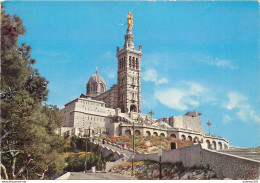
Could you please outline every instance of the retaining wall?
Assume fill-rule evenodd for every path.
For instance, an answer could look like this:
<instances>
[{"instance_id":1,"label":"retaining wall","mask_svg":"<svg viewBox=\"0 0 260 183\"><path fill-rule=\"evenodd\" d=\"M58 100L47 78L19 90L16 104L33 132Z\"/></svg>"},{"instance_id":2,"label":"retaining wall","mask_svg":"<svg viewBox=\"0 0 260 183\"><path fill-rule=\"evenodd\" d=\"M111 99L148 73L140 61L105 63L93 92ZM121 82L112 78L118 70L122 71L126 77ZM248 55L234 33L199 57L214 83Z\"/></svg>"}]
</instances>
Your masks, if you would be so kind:
<instances>
[{"instance_id":1,"label":"retaining wall","mask_svg":"<svg viewBox=\"0 0 260 183\"><path fill-rule=\"evenodd\" d=\"M221 179L227 177L233 179L260 179L260 162L258 161L245 158L232 155L214 151L206 149L202 149L201 152L201 164L205 167L209 166L208 167L216 172L217 178Z\"/></svg>"},{"instance_id":2,"label":"retaining wall","mask_svg":"<svg viewBox=\"0 0 260 183\"><path fill-rule=\"evenodd\" d=\"M175 162L182 161L185 167L200 166L208 167L214 171L215 171L218 179L226 178L237 179L260 179L260 161L253 160L240 157L219 152L202 148L201 144L191 146L187 147L163 152L162 158L162 162ZM139 154L135 155L135 161L146 160L150 160L159 161L159 157L157 153L153 154Z\"/></svg>"}]
</instances>

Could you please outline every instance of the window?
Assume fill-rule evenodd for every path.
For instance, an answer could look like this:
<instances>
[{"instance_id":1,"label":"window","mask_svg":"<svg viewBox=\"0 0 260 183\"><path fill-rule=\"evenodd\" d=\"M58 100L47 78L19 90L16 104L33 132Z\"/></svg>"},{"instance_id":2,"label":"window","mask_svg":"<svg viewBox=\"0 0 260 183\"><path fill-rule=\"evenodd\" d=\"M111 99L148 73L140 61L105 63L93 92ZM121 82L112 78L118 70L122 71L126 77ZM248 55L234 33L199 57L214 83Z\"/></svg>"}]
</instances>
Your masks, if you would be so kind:
<instances>
[{"instance_id":1,"label":"window","mask_svg":"<svg viewBox=\"0 0 260 183\"><path fill-rule=\"evenodd\" d=\"M138 59L137 57L136 59L136 69L138 69L139 68Z\"/></svg>"},{"instance_id":2,"label":"window","mask_svg":"<svg viewBox=\"0 0 260 183\"><path fill-rule=\"evenodd\" d=\"M132 66L135 70L135 57L133 57L132 60Z\"/></svg>"},{"instance_id":3,"label":"window","mask_svg":"<svg viewBox=\"0 0 260 183\"><path fill-rule=\"evenodd\" d=\"M131 69L131 56L129 56L129 66Z\"/></svg>"}]
</instances>

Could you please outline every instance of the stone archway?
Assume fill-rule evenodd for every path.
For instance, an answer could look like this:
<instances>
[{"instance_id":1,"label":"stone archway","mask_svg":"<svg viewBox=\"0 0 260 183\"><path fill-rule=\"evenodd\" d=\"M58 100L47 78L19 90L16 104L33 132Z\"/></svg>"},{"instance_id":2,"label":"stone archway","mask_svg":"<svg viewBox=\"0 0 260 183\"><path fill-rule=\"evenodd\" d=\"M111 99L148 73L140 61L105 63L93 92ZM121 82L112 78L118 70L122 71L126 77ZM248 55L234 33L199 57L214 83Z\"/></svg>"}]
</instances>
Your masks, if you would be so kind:
<instances>
[{"instance_id":1,"label":"stone archway","mask_svg":"<svg viewBox=\"0 0 260 183\"><path fill-rule=\"evenodd\" d=\"M137 107L135 105L131 105L130 108L130 112L137 112Z\"/></svg>"},{"instance_id":2,"label":"stone archway","mask_svg":"<svg viewBox=\"0 0 260 183\"><path fill-rule=\"evenodd\" d=\"M171 134L170 137L175 138L176 138L176 135L175 134Z\"/></svg>"},{"instance_id":3,"label":"stone archway","mask_svg":"<svg viewBox=\"0 0 260 183\"><path fill-rule=\"evenodd\" d=\"M142 133L138 130L135 130L134 135L136 136L140 136L141 134Z\"/></svg>"},{"instance_id":4,"label":"stone archway","mask_svg":"<svg viewBox=\"0 0 260 183\"><path fill-rule=\"evenodd\" d=\"M151 135L150 131L146 131L146 136L151 136Z\"/></svg>"},{"instance_id":5,"label":"stone archway","mask_svg":"<svg viewBox=\"0 0 260 183\"><path fill-rule=\"evenodd\" d=\"M163 133L160 134L161 137L165 137L165 134Z\"/></svg>"},{"instance_id":6,"label":"stone archway","mask_svg":"<svg viewBox=\"0 0 260 183\"><path fill-rule=\"evenodd\" d=\"M220 142L218 142L218 149L221 150L222 150L222 143Z\"/></svg>"},{"instance_id":7,"label":"stone archway","mask_svg":"<svg viewBox=\"0 0 260 183\"><path fill-rule=\"evenodd\" d=\"M188 140L192 142L192 137L190 136L188 136Z\"/></svg>"},{"instance_id":8,"label":"stone archway","mask_svg":"<svg viewBox=\"0 0 260 183\"><path fill-rule=\"evenodd\" d=\"M209 140L206 140L207 148L210 149L211 149L211 145Z\"/></svg>"},{"instance_id":9,"label":"stone archway","mask_svg":"<svg viewBox=\"0 0 260 183\"><path fill-rule=\"evenodd\" d=\"M214 151L215 149L216 151L217 145L216 147L216 142L214 140L212 143Z\"/></svg>"},{"instance_id":10,"label":"stone archway","mask_svg":"<svg viewBox=\"0 0 260 183\"><path fill-rule=\"evenodd\" d=\"M153 136L158 136L158 134L159 133L155 132L154 131Z\"/></svg>"},{"instance_id":11,"label":"stone archway","mask_svg":"<svg viewBox=\"0 0 260 183\"><path fill-rule=\"evenodd\" d=\"M186 136L185 135L181 135L181 139L182 141L186 141Z\"/></svg>"},{"instance_id":12,"label":"stone archway","mask_svg":"<svg viewBox=\"0 0 260 183\"><path fill-rule=\"evenodd\" d=\"M199 138L197 137L194 138L194 143L198 143L199 142Z\"/></svg>"},{"instance_id":13,"label":"stone archway","mask_svg":"<svg viewBox=\"0 0 260 183\"><path fill-rule=\"evenodd\" d=\"M125 133L126 136L130 136L131 134L131 130L126 130Z\"/></svg>"}]
</instances>

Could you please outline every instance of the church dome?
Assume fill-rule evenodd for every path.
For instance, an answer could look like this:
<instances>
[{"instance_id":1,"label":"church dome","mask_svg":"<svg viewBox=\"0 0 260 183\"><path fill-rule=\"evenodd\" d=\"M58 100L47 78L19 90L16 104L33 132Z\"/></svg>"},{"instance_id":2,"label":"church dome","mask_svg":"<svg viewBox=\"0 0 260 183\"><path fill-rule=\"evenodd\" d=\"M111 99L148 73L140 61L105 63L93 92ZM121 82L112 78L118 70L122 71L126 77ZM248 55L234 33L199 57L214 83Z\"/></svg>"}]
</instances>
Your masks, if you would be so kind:
<instances>
[{"instance_id":1,"label":"church dome","mask_svg":"<svg viewBox=\"0 0 260 183\"><path fill-rule=\"evenodd\" d=\"M96 69L96 73L90 77L87 84L86 85L86 94L92 96L90 97L94 97L106 91L107 87L104 79L101 75L99 75L97 70Z\"/></svg>"}]
</instances>

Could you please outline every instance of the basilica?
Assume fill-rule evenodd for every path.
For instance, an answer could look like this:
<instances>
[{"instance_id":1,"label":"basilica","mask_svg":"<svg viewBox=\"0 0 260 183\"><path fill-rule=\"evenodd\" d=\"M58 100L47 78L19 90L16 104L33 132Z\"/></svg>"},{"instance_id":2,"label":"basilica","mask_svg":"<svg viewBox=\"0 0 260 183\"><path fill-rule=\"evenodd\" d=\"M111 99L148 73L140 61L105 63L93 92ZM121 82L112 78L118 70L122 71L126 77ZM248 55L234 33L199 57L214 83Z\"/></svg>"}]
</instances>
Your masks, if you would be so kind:
<instances>
[{"instance_id":1,"label":"basilica","mask_svg":"<svg viewBox=\"0 0 260 183\"><path fill-rule=\"evenodd\" d=\"M134 43L134 35L132 34L133 22L133 15L129 12L127 16L127 22L128 26L124 38L125 38L124 47L121 49L117 46L117 84L112 85L109 90L104 79L99 73L97 68L95 73L90 77L86 85L86 93L81 95L77 98L67 103L61 111L64 117L64 121L61 126L57 131L60 135L71 135L82 136L86 135L103 137L112 136L133 135L131 134L146 136L169 136L180 139L184 141L186 140L203 143L214 149L228 149L229 143L225 138L206 134L201 123L201 114L196 111L189 111L182 116L174 116L157 119L152 118L153 114L151 110L150 115L141 113L141 64L142 48L141 44L136 50Z\"/></svg>"}]
</instances>

